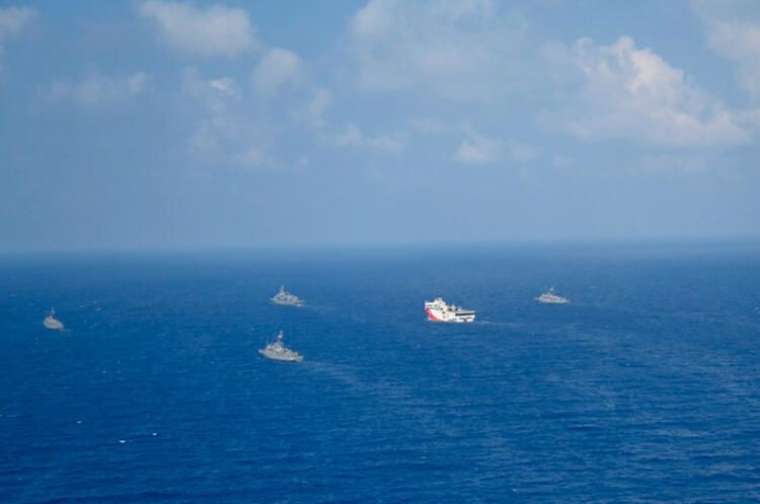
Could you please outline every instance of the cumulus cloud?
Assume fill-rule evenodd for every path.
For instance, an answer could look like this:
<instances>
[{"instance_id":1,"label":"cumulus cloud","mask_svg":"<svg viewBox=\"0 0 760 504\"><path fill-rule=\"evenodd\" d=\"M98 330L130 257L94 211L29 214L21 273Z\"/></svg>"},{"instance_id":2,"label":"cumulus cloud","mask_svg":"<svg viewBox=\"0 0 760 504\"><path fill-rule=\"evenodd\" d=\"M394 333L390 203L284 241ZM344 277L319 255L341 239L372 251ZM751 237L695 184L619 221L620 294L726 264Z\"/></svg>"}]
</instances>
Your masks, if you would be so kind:
<instances>
[{"instance_id":1,"label":"cumulus cloud","mask_svg":"<svg viewBox=\"0 0 760 504\"><path fill-rule=\"evenodd\" d=\"M325 117L326 112L332 102L332 95L329 90L322 88L318 88L314 90L313 95L307 106L306 113L307 120L311 126L319 129L325 127L327 123Z\"/></svg>"},{"instance_id":2,"label":"cumulus cloud","mask_svg":"<svg viewBox=\"0 0 760 504\"><path fill-rule=\"evenodd\" d=\"M206 57L217 56L232 57L256 47L254 31L247 12L243 9L214 5L204 8L182 3L159 0L148 0L141 3L139 9L142 16L153 21L168 44L178 50L193 55Z\"/></svg>"},{"instance_id":3,"label":"cumulus cloud","mask_svg":"<svg viewBox=\"0 0 760 504\"><path fill-rule=\"evenodd\" d=\"M335 140L335 144L340 147L346 147L365 148L377 151L396 154L402 151L405 145L402 138L387 135L369 136L365 135L359 127L354 124L349 124L344 130L337 134Z\"/></svg>"},{"instance_id":4,"label":"cumulus cloud","mask_svg":"<svg viewBox=\"0 0 760 504\"><path fill-rule=\"evenodd\" d=\"M344 148L362 149L382 154L398 154L405 149L408 135L404 133L372 135L365 134L360 127L352 122L343 127L337 127L329 122L325 116L333 101L333 95L329 90L322 88L314 88L312 92L311 98L307 104L304 112L298 115L299 119L306 122L313 130L319 142L335 147Z\"/></svg>"},{"instance_id":5,"label":"cumulus cloud","mask_svg":"<svg viewBox=\"0 0 760 504\"><path fill-rule=\"evenodd\" d=\"M540 42L524 18L489 0L470 0L455 2L433 0L424 4L400 0L371 0L351 18L349 40L359 86L370 91L417 93L424 100L444 100L462 104L505 106L517 97L534 97L543 102L546 113L537 113L540 123L552 129L559 128L583 141L622 139L650 146L684 148L739 145L750 141L754 116L742 111L733 110L694 83L685 74L651 49L638 47L632 38L623 36L610 45L595 44L591 39L581 39L569 46ZM539 153L508 142L489 143L488 138L477 135L465 135L454 156L457 161L473 164L491 163L498 157L524 163L536 158ZM746 27L723 34L725 42L713 44L732 48L734 57L743 61L745 87L760 89L760 56L756 53L758 32ZM412 127L419 133L434 133L422 123Z\"/></svg>"},{"instance_id":6,"label":"cumulus cloud","mask_svg":"<svg viewBox=\"0 0 760 504\"><path fill-rule=\"evenodd\" d=\"M34 9L23 7L7 7L5 8L0 8L0 75L3 71L2 60L6 42L18 36L24 31L37 15Z\"/></svg>"},{"instance_id":7,"label":"cumulus cloud","mask_svg":"<svg viewBox=\"0 0 760 504\"><path fill-rule=\"evenodd\" d=\"M497 7L490 0L466 0L455 2L437 0L423 4L402 0L372 0L353 16L350 27L350 50L355 60L360 85L369 90L390 91L409 89L432 94L436 97L459 101L489 101L522 84L530 74L531 65L525 64L525 28L521 18L499 14Z\"/></svg>"},{"instance_id":8,"label":"cumulus cloud","mask_svg":"<svg viewBox=\"0 0 760 504\"><path fill-rule=\"evenodd\" d=\"M743 88L752 94L754 98L760 98L760 22L755 23L740 21L719 21L710 23L709 41L712 48L725 57L734 61L738 66L738 79Z\"/></svg>"},{"instance_id":9,"label":"cumulus cloud","mask_svg":"<svg viewBox=\"0 0 760 504\"><path fill-rule=\"evenodd\" d=\"M757 2L753 0L726 0L719 2L710 2L693 0L692 6L697 14L702 20L706 28L709 45L716 53L733 62L736 66L738 82L755 99L760 98L760 12L757 8Z\"/></svg>"},{"instance_id":10,"label":"cumulus cloud","mask_svg":"<svg viewBox=\"0 0 760 504\"><path fill-rule=\"evenodd\" d=\"M720 102L687 80L682 71L672 66L652 50L637 48L632 38L622 36L612 46L598 45L589 39L580 39L563 55L579 73L581 83L560 121L564 129L580 139L590 141L613 138L634 140L647 144L671 147L696 147L740 144L749 140L749 133L740 124L735 114Z\"/></svg>"},{"instance_id":11,"label":"cumulus cloud","mask_svg":"<svg viewBox=\"0 0 760 504\"><path fill-rule=\"evenodd\" d=\"M285 49L277 48L273 48L268 51L256 66L253 73L253 80L255 88L259 94L270 96L276 94L283 86L297 81L301 72L302 62L300 57L293 52Z\"/></svg>"},{"instance_id":12,"label":"cumulus cloud","mask_svg":"<svg viewBox=\"0 0 760 504\"><path fill-rule=\"evenodd\" d=\"M190 146L193 153L205 158L213 158L224 152L228 138L235 138L239 133L239 128L234 117L234 112L239 102L238 86L234 79L227 77L220 77L212 79L203 78L195 68L189 68L184 71L182 89L183 95L189 102L197 108L199 117L190 141Z\"/></svg>"},{"instance_id":13,"label":"cumulus cloud","mask_svg":"<svg viewBox=\"0 0 760 504\"><path fill-rule=\"evenodd\" d=\"M493 164L505 160L520 164L524 164L534 161L539 156L536 148L526 143L498 139L479 134L468 127L466 138L462 140L454 154L454 160L462 164L479 165Z\"/></svg>"},{"instance_id":14,"label":"cumulus cloud","mask_svg":"<svg viewBox=\"0 0 760 504\"><path fill-rule=\"evenodd\" d=\"M222 78L212 79L207 82L210 89L222 96L235 98L239 97L239 91L236 83L234 79L227 77L220 77Z\"/></svg>"},{"instance_id":15,"label":"cumulus cloud","mask_svg":"<svg viewBox=\"0 0 760 504\"><path fill-rule=\"evenodd\" d=\"M252 116L240 86L235 79L225 76L206 78L195 68L189 68L184 71L182 90L185 107L192 112L191 131L189 139L190 154L196 159L207 163L220 164L229 164L250 167L268 166L274 163L264 131L256 117Z\"/></svg>"},{"instance_id":16,"label":"cumulus cloud","mask_svg":"<svg viewBox=\"0 0 760 504\"><path fill-rule=\"evenodd\" d=\"M71 101L82 106L93 106L116 103L143 93L149 80L149 76L143 72L136 72L126 76L111 76L94 73L78 80L57 80L52 83L49 92L49 98L54 101Z\"/></svg>"},{"instance_id":17,"label":"cumulus cloud","mask_svg":"<svg viewBox=\"0 0 760 504\"><path fill-rule=\"evenodd\" d=\"M492 164L500 160L503 154L503 144L498 140L484 136L471 132L466 139L461 142L456 151L454 157L455 161L465 164L476 165Z\"/></svg>"}]
</instances>

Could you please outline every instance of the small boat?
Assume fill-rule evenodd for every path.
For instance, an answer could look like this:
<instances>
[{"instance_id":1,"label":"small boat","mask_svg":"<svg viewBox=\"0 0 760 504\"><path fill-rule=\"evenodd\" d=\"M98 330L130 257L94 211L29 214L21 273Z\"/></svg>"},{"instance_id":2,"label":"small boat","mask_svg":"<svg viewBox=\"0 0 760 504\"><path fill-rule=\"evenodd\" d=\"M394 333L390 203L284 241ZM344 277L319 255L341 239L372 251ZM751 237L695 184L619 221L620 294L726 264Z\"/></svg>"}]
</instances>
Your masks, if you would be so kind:
<instances>
[{"instance_id":1,"label":"small boat","mask_svg":"<svg viewBox=\"0 0 760 504\"><path fill-rule=\"evenodd\" d=\"M476 314L475 310L466 309L459 306L447 304L442 298L438 297L432 301L426 301L424 304L425 311L429 320L433 322L458 323L470 323L475 320Z\"/></svg>"},{"instance_id":2,"label":"small boat","mask_svg":"<svg viewBox=\"0 0 760 504\"><path fill-rule=\"evenodd\" d=\"M538 302L546 304L565 304L569 303L569 299L558 295L555 293L554 286L547 291L535 298Z\"/></svg>"},{"instance_id":3,"label":"small boat","mask_svg":"<svg viewBox=\"0 0 760 504\"><path fill-rule=\"evenodd\" d=\"M285 290L284 286L281 286L280 289L271 299L273 303L281 305L290 306L302 307L305 303L300 298L293 294Z\"/></svg>"},{"instance_id":4,"label":"small boat","mask_svg":"<svg viewBox=\"0 0 760 504\"><path fill-rule=\"evenodd\" d=\"M258 350L261 355L269 359L273 360L289 362L303 362L303 356L299 354L299 353L284 346L284 338L283 331L280 330L275 341L266 345L265 348Z\"/></svg>"},{"instance_id":5,"label":"small boat","mask_svg":"<svg viewBox=\"0 0 760 504\"><path fill-rule=\"evenodd\" d=\"M60 331L64 329L64 325L61 321L55 318L55 311L51 308L47 316L44 318L43 323L44 327L50 330L56 330Z\"/></svg>"}]
</instances>

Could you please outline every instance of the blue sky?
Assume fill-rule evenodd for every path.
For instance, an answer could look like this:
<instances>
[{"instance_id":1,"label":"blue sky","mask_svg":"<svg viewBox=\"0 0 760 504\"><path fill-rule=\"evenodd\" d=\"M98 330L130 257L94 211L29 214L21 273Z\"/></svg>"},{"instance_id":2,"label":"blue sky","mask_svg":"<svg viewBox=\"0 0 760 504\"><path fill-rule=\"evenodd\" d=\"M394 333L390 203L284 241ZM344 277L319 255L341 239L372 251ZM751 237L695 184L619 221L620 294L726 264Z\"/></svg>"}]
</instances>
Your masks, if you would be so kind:
<instances>
[{"instance_id":1,"label":"blue sky","mask_svg":"<svg viewBox=\"0 0 760 504\"><path fill-rule=\"evenodd\" d=\"M111 2L0 2L0 250L129 249L357 244L503 242L533 240L660 239L760 237L760 2L652 1L567 2L549 0L521 3L475 0L415 2L390 0L310 2L248 1L182 3L158 0Z\"/></svg>"}]
</instances>

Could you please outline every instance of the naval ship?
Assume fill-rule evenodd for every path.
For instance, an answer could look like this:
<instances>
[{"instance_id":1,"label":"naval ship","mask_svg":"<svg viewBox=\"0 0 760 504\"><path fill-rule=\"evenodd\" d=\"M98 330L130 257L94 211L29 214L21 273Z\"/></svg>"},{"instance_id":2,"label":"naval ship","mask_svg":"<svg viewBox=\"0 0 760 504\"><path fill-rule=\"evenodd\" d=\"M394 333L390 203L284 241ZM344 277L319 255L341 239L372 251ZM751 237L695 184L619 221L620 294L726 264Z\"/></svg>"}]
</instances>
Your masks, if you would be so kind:
<instances>
[{"instance_id":1,"label":"naval ship","mask_svg":"<svg viewBox=\"0 0 760 504\"><path fill-rule=\"evenodd\" d=\"M563 297L556 294L553 287L546 292L535 298L538 302L546 304L565 304L569 303L569 299Z\"/></svg>"},{"instance_id":2,"label":"naval ship","mask_svg":"<svg viewBox=\"0 0 760 504\"><path fill-rule=\"evenodd\" d=\"M301 307L305 303L295 295L286 291L283 285L280 289L271 299L273 303L281 305Z\"/></svg>"},{"instance_id":3,"label":"naval ship","mask_svg":"<svg viewBox=\"0 0 760 504\"><path fill-rule=\"evenodd\" d=\"M435 322L460 323L469 323L475 321L476 312L473 310L465 309L459 306L447 304L442 298L438 297L432 301L426 301L424 305L428 320Z\"/></svg>"},{"instance_id":4,"label":"naval ship","mask_svg":"<svg viewBox=\"0 0 760 504\"><path fill-rule=\"evenodd\" d=\"M283 339L284 341L284 336L283 331L280 330L275 341L266 345L265 348L257 350L261 355L269 359L274 360L288 362L303 362L303 356L299 354L299 353L284 346Z\"/></svg>"},{"instance_id":5,"label":"naval ship","mask_svg":"<svg viewBox=\"0 0 760 504\"><path fill-rule=\"evenodd\" d=\"M59 330L59 331L64 329L63 323L59 320L55 318L55 311L51 307L51 309L47 316L44 318L43 323L44 327L50 330Z\"/></svg>"}]
</instances>

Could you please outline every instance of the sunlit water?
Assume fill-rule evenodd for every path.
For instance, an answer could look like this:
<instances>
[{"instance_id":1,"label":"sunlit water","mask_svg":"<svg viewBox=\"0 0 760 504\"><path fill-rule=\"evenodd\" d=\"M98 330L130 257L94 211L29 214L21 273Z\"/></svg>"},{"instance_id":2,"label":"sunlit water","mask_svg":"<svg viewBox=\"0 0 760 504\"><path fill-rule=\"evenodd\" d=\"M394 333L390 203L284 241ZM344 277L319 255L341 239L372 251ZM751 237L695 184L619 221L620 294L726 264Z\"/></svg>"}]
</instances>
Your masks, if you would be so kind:
<instances>
[{"instance_id":1,"label":"sunlit water","mask_svg":"<svg viewBox=\"0 0 760 504\"><path fill-rule=\"evenodd\" d=\"M760 250L756 247L641 247L631 250L621 246L589 250L581 247L389 252L183 255L4 258L0 268L0 502L417 502L740 502L760 499ZM425 322L422 301L438 295L479 312L473 325L436 325ZM283 328L287 344L306 356L300 365L263 360L256 351ZM282 284L307 301L303 309L275 306L267 301ZM551 285L573 302L563 306L540 305L532 299ZM51 305L68 328L62 334L45 330L40 322Z\"/></svg>"}]
</instances>

